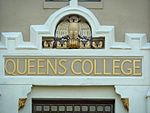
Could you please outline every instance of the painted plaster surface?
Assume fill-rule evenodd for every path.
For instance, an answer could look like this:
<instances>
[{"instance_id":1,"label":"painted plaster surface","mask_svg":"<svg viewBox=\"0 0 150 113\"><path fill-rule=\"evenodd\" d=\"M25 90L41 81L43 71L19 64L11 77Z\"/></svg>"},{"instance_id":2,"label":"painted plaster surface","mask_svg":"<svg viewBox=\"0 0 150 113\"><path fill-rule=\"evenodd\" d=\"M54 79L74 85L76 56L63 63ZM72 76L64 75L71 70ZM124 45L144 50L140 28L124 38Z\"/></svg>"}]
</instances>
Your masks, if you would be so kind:
<instances>
[{"instance_id":1,"label":"painted plaster surface","mask_svg":"<svg viewBox=\"0 0 150 113\"><path fill-rule=\"evenodd\" d=\"M30 30L30 42L23 42L22 32L4 32L1 34L0 51L0 113L10 113L10 111L13 113L32 113L31 108L31 99L34 98L91 98L106 99L110 98L116 100L115 107L115 113L127 113L127 112L123 107L121 103L121 98L129 98L129 109L128 113L146 113L150 113L150 69L149 71L150 64L149 60L150 56L150 43L147 43L147 38L146 34L140 33L125 33L125 42L115 42L115 26L105 26L100 24L97 19L91 11L85 8L78 5L75 0L72 0L69 6L63 8L57 11L51 15L44 25L31 25ZM4 67L4 61L5 56L54 56L81 56L97 56L97 57L101 56L105 57L110 56L118 56L123 57L130 56L134 57L138 56L142 57L142 76L138 77L129 76L121 77L120 76L110 77L100 76L102 77L82 76L19 76L5 76ZM92 36L96 37L101 36L105 36L105 49L67 49L43 49L41 45L42 40L42 36L54 36L54 33L56 26L60 19L69 14L75 14L80 15L87 19L91 26L93 32ZM22 110L18 111L18 102L19 98L28 98L25 106Z\"/></svg>"}]
</instances>

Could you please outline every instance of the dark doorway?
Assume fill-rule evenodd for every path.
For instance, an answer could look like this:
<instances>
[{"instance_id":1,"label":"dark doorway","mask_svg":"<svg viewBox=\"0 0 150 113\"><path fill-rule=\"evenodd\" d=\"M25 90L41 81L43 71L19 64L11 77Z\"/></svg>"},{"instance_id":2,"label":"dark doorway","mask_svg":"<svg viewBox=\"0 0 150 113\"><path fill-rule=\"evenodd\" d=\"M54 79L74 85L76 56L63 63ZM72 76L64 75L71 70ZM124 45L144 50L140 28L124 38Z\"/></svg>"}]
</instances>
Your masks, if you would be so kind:
<instances>
[{"instance_id":1,"label":"dark doorway","mask_svg":"<svg viewBox=\"0 0 150 113\"><path fill-rule=\"evenodd\" d=\"M59 99L55 100L51 99L33 99L32 102L32 113L115 113L114 110L114 105L115 101L113 100L97 100L89 99L91 100L87 99Z\"/></svg>"}]
</instances>

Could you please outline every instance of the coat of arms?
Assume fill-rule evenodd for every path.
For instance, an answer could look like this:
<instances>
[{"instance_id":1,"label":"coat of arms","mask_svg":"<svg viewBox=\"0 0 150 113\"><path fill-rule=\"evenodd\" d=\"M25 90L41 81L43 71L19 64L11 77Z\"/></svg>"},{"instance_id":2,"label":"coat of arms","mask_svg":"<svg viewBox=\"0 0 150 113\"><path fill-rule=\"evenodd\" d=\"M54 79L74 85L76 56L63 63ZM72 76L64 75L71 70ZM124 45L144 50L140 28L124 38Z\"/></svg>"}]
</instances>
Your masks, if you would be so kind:
<instances>
[{"instance_id":1,"label":"coat of arms","mask_svg":"<svg viewBox=\"0 0 150 113\"><path fill-rule=\"evenodd\" d=\"M92 48L104 48L104 43L105 37L101 37L95 38L92 37L92 30L89 24L83 17L76 15L70 15L65 17L58 23L58 24L55 31L55 36L53 37L43 37L43 41L42 44L43 48L61 48L65 49L66 48L70 49L87 48L85 49Z\"/></svg>"}]
</instances>

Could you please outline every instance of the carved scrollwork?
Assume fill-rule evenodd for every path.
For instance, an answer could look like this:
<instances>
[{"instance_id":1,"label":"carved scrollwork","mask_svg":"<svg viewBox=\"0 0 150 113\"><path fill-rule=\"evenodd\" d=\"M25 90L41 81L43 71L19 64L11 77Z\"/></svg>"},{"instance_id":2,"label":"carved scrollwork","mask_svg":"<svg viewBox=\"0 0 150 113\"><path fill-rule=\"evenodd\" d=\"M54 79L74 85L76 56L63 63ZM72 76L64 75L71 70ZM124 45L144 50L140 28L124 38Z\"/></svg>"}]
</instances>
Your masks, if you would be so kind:
<instances>
[{"instance_id":1,"label":"carved scrollwork","mask_svg":"<svg viewBox=\"0 0 150 113\"><path fill-rule=\"evenodd\" d=\"M44 39L43 37L42 44L43 48L63 48L76 49L80 48L84 49L93 48L93 49L104 48L104 43L105 37L101 37L93 38L92 35L92 31L89 23L82 17L78 15L71 15L64 17L58 24L56 28L55 35L54 37L50 39L51 38Z\"/></svg>"},{"instance_id":2,"label":"carved scrollwork","mask_svg":"<svg viewBox=\"0 0 150 113\"><path fill-rule=\"evenodd\" d=\"M19 98L18 106L19 108L18 107L19 110L22 109L25 105L27 98Z\"/></svg>"},{"instance_id":3,"label":"carved scrollwork","mask_svg":"<svg viewBox=\"0 0 150 113\"><path fill-rule=\"evenodd\" d=\"M127 98L123 98L121 99L124 106L127 111L129 111L129 99Z\"/></svg>"}]
</instances>

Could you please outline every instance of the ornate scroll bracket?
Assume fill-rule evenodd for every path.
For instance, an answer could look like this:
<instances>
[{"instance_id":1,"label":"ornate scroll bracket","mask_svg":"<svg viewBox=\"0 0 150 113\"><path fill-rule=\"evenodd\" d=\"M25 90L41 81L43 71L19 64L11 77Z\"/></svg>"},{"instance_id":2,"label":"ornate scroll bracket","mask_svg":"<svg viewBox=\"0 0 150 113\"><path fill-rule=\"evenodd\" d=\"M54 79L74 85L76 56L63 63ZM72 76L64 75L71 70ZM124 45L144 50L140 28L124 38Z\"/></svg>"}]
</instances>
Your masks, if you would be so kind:
<instances>
[{"instance_id":1,"label":"ornate scroll bracket","mask_svg":"<svg viewBox=\"0 0 150 113\"><path fill-rule=\"evenodd\" d=\"M18 100L18 110L22 110L21 109L25 107L23 106L25 106L28 95L31 91L32 89L32 85L27 85L29 86L22 87L20 88L24 88L24 90L20 95L19 99Z\"/></svg>"},{"instance_id":2,"label":"ornate scroll bracket","mask_svg":"<svg viewBox=\"0 0 150 113\"><path fill-rule=\"evenodd\" d=\"M18 108L19 110L23 108L25 105L27 98L19 98L18 104Z\"/></svg>"},{"instance_id":3,"label":"ornate scroll bracket","mask_svg":"<svg viewBox=\"0 0 150 113\"><path fill-rule=\"evenodd\" d=\"M129 110L129 99L127 98L121 98L122 104L123 102L124 107L128 112Z\"/></svg>"},{"instance_id":4,"label":"ornate scroll bracket","mask_svg":"<svg viewBox=\"0 0 150 113\"><path fill-rule=\"evenodd\" d=\"M124 108L128 111L129 111L129 98L127 98L123 91L125 90L123 88L119 86L115 86L115 90L118 95L120 95L122 103L123 103Z\"/></svg>"}]
</instances>

